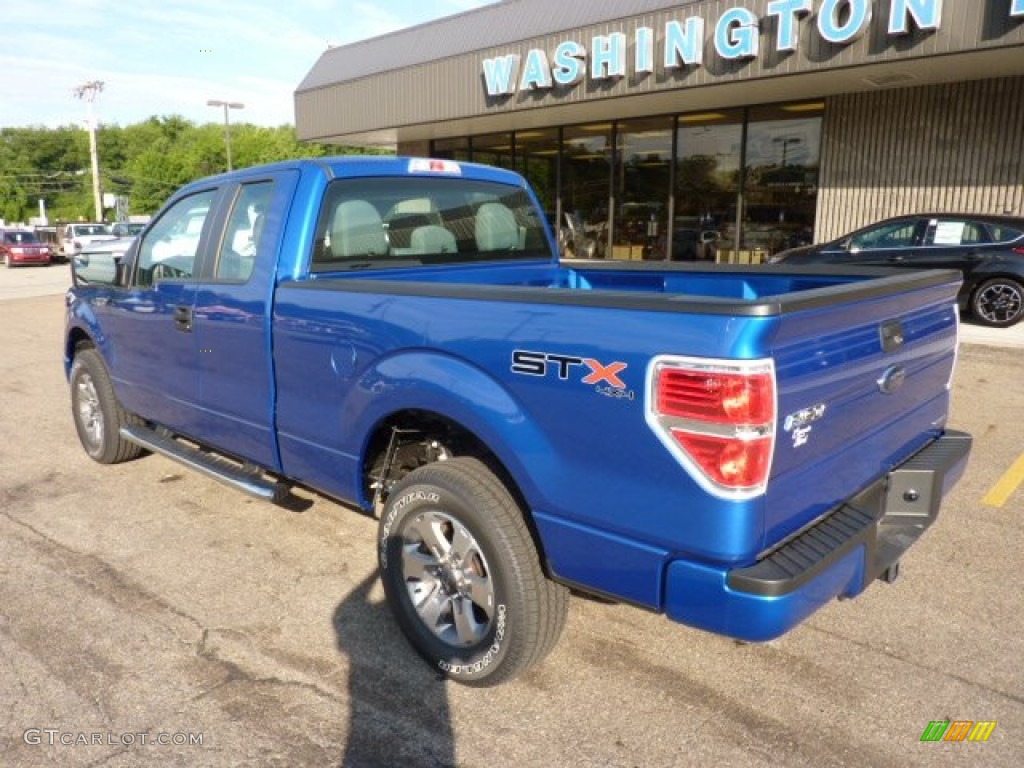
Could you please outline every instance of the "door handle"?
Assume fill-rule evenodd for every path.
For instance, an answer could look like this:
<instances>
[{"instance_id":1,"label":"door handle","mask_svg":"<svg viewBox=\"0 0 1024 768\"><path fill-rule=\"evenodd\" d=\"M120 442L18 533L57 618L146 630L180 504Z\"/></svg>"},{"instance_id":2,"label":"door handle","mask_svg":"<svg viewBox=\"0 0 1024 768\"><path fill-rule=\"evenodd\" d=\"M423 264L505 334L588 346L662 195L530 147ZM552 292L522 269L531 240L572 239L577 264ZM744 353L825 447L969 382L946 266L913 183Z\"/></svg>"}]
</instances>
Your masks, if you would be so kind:
<instances>
[{"instance_id":1,"label":"door handle","mask_svg":"<svg viewBox=\"0 0 1024 768\"><path fill-rule=\"evenodd\" d=\"M191 306L177 306L174 310L174 320L177 330L184 332L192 332L192 327L193 315Z\"/></svg>"}]
</instances>

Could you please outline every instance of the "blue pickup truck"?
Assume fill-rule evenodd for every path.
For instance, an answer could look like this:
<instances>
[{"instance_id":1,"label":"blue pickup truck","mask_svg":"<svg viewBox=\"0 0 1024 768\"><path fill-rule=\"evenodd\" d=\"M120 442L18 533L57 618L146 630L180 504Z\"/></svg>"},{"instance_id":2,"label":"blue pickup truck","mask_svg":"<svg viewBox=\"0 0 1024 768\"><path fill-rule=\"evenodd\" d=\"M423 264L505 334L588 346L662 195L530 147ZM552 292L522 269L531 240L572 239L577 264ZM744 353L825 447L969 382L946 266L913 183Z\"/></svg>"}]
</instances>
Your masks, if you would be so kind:
<instances>
[{"instance_id":1,"label":"blue pickup truck","mask_svg":"<svg viewBox=\"0 0 1024 768\"><path fill-rule=\"evenodd\" d=\"M197 181L176 192L114 268L95 253L76 259L63 345L74 420L86 453L103 464L157 452L262 498L281 502L294 486L306 487L379 517L379 566L388 602L410 644L442 674L470 685L495 685L541 660L554 646L565 622L570 587L640 606L682 623L747 641L775 639L835 597L854 597L877 579L892 581L904 553L936 519L942 498L965 469L972 438L945 428L957 347L956 272L563 260L530 186L514 173L484 166L414 158L332 158L256 167Z\"/></svg>"}]
</instances>

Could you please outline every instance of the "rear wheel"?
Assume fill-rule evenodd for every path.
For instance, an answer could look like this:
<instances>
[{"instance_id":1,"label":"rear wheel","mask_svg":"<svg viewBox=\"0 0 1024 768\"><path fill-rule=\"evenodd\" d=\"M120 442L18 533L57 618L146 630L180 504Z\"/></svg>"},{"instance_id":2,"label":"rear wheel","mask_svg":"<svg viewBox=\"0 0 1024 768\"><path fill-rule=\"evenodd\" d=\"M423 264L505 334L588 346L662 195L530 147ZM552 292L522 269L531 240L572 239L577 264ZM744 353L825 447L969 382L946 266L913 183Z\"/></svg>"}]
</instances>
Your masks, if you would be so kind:
<instances>
[{"instance_id":1,"label":"rear wheel","mask_svg":"<svg viewBox=\"0 0 1024 768\"><path fill-rule=\"evenodd\" d=\"M70 378L73 417L80 440L87 454L99 463L110 464L126 461L136 458L144 452L141 447L122 438L119 432L122 426L141 423L139 419L122 408L117 400L103 360L96 350L91 348L78 351L72 366Z\"/></svg>"},{"instance_id":2,"label":"rear wheel","mask_svg":"<svg viewBox=\"0 0 1024 768\"><path fill-rule=\"evenodd\" d=\"M429 464L410 473L392 490L380 521L379 540L380 571L388 603L401 629L419 654L447 677L468 685L487 686L506 681L543 659L555 645L566 619L569 592L543 575L536 549L519 507L503 484L484 464L473 458L459 457Z\"/></svg>"},{"instance_id":3,"label":"rear wheel","mask_svg":"<svg viewBox=\"0 0 1024 768\"><path fill-rule=\"evenodd\" d=\"M995 327L1006 327L1016 324L1024 315L1024 285L1010 278L997 277L987 280L980 284L973 294L971 304L972 315L984 324Z\"/></svg>"}]
</instances>

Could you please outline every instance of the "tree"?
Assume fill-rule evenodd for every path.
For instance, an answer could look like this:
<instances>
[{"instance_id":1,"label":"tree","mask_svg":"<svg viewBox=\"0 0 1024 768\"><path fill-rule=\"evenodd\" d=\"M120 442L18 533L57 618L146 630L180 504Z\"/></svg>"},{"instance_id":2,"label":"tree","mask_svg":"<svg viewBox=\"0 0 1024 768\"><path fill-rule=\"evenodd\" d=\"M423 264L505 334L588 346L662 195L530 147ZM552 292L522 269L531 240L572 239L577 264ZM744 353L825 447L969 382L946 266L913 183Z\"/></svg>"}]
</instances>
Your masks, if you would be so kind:
<instances>
[{"instance_id":1,"label":"tree","mask_svg":"<svg viewBox=\"0 0 1024 768\"><path fill-rule=\"evenodd\" d=\"M129 198L128 211L133 214L153 214L177 187L196 179L222 172L227 168L223 126L214 122L198 126L178 115L156 116L131 126L101 125L97 135L103 191ZM37 213L39 199L45 200L50 220L73 220L93 217L89 170L88 133L72 125L53 129L34 127L0 129L0 217L11 222L26 221ZM281 160L337 154L364 153L368 150L299 142L291 125L270 128L241 123L230 126L234 164L238 168Z\"/></svg>"}]
</instances>

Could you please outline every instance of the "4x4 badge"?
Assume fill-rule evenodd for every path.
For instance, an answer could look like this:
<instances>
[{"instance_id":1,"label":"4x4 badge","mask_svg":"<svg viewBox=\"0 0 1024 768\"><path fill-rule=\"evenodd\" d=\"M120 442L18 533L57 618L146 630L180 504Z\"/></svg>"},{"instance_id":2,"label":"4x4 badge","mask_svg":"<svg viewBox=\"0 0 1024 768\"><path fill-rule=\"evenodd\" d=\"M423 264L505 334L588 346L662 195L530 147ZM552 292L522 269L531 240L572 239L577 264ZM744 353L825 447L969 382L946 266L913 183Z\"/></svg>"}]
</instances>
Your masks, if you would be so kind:
<instances>
[{"instance_id":1,"label":"4x4 badge","mask_svg":"<svg viewBox=\"0 0 1024 768\"><path fill-rule=\"evenodd\" d=\"M821 419L824 415L826 411L826 405L822 402L788 415L785 419L783 425L784 432L790 432L801 428Z\"/></svg>"}]
</instances>

